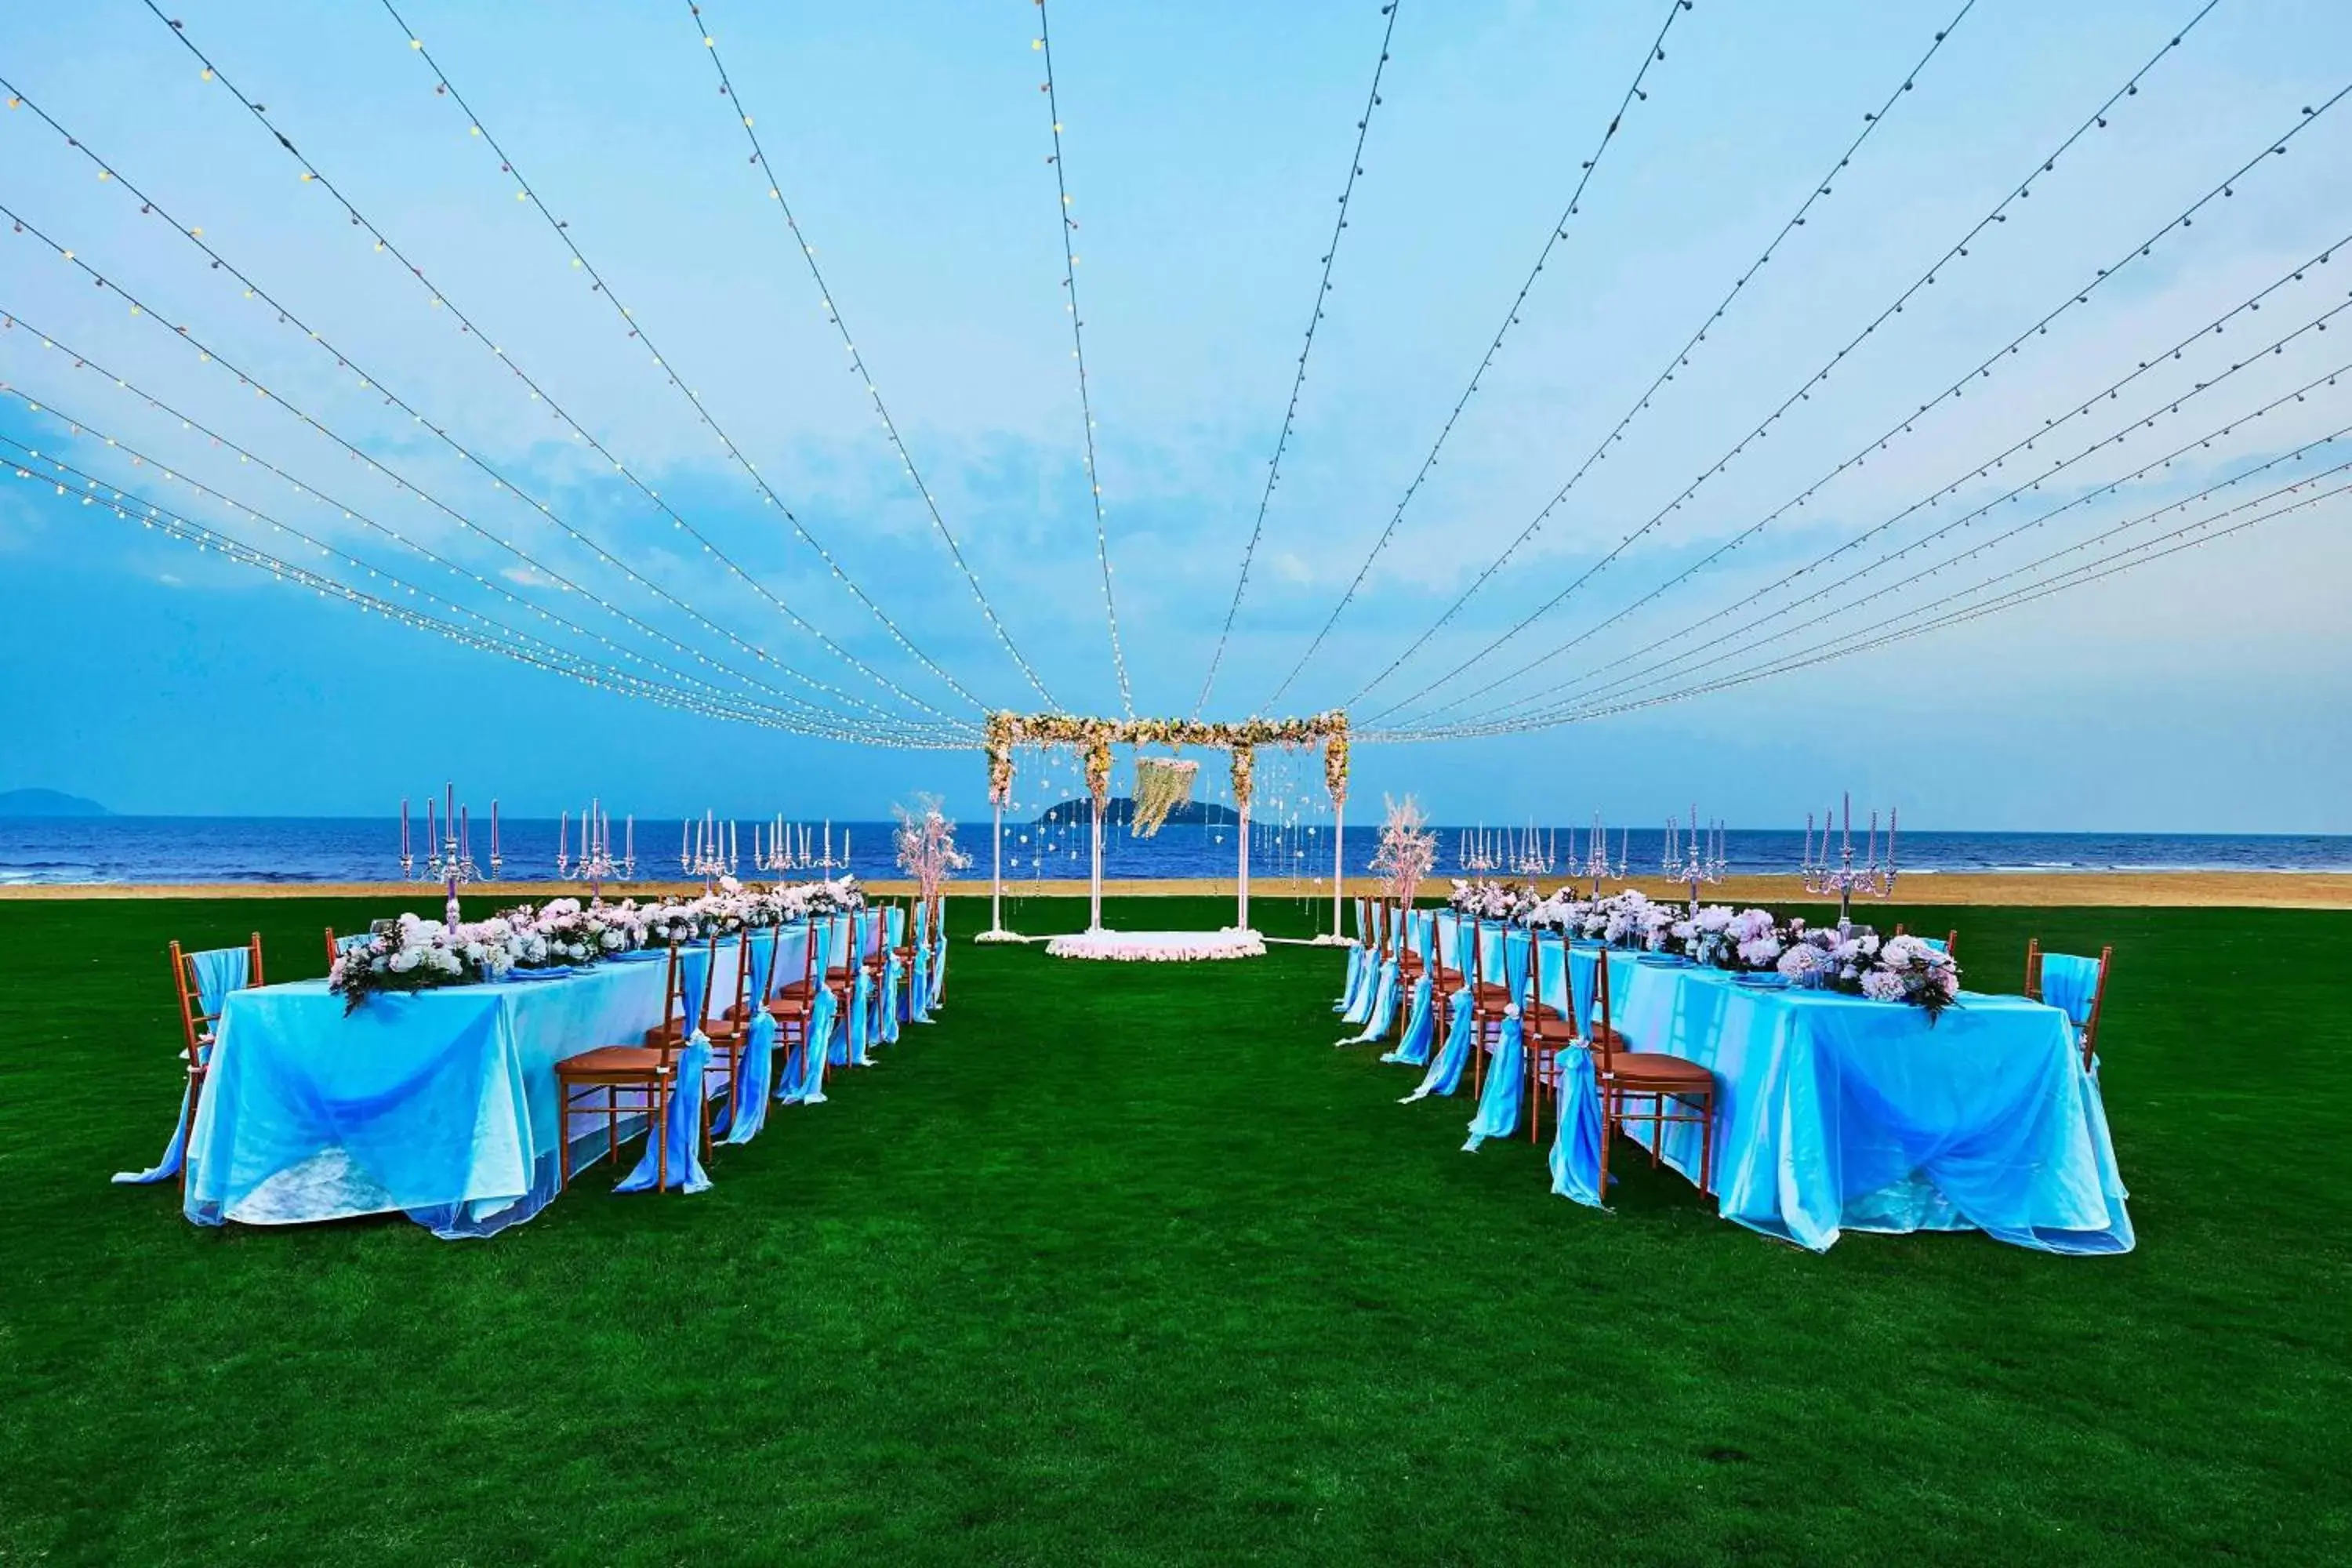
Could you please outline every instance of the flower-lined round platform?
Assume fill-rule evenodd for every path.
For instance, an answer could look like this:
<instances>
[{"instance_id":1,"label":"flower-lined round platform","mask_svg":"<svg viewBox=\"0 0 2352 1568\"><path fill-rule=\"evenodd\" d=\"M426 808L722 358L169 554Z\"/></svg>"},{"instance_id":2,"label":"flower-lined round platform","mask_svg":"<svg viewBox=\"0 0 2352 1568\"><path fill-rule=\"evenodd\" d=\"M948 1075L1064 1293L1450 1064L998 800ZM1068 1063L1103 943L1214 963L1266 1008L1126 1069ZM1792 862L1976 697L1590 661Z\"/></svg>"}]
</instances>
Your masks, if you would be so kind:
<instances>
[{"instance_id":1,"label":"flower-lined round platform","mask_svg":"<svg viewBox=\"0 0 2352 1568\"><path fill-rule=\"evenodd\" d=\"M1047 952L1055 957L1124 962L1181 962L1222 960L1262 956L1266 952L1263 938L1255 931L1228 928L1213 931L1125 932L1099 930L1054 937L1047 944Z\"/></svg>"}]
</instances>

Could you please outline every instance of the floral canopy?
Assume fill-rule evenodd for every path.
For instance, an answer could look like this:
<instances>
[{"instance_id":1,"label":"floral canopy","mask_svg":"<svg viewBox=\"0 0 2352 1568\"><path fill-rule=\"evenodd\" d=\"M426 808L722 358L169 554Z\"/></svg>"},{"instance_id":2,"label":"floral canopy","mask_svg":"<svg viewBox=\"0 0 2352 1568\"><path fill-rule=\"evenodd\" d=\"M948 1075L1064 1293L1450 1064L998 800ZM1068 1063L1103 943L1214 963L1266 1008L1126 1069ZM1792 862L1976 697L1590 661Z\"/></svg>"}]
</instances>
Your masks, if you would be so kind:
<instances>
[{"instance_id":1,"label":"floral canopy","mask_svg":"<svg viewBox=\"0 0 2352 1568\"><path fill-rule=\"evenodd\" d=\"M1349 721L1344 711L1335 710L1309 717L1232 723L1166 719L1118 720L1064 714L992 713L986 721L984 742L990 770L990 799L1000 806L1010 798L1013 749L1020 745L1070 745L1082 750L1090 794L1099 808L1108 795L1112 748L1117 745L1164 745L1177 750L1191 745L1230 752L1234 798L1245 810L1251 797L1253 749L1265 744L1298 749L1320 744L1324 752L1326 784L1335 806L1344 802L1347 791Z\"/></svg>"}]
</instances>

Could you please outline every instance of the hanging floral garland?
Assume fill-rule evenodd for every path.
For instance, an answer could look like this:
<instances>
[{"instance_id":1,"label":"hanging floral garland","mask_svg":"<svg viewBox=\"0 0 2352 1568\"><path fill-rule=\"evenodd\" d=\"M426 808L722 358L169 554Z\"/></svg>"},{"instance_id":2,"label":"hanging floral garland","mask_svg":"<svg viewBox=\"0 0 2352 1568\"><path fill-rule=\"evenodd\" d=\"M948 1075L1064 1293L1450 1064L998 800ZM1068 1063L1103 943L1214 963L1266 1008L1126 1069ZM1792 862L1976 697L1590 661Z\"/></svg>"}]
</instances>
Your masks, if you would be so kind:
<instances>
[{"instance_id":1,"label":"hanging floral garland","mask_svg":"<svg viewBox=\"0 0 2352 1568\"><path fill-rule=\"evenodd\" d=\"M986 717L983 742L989 760L991 800L1001 805L1010 796L1013 748L1019 744L1079 746L1086 754L1089 788L1098 802L1108 797L1110 748L1117 745L1199 746L1233 752L1237 802L1245 805L1250 764L1242 760L1252 748L1269 744L1295 748L1320 744L1324 747L1325 782L1335 805L1344 802L1348 780L1348 717L1339 710L1309 717L1228 723L1165 719L1114 721L1067 714L1021 714L1001 710Z\"/></svg>"},{"instance_id":2,"label":"hanging floral garland","mask_svg":"<svg viewBox=\"0 0 2352 1568\"><path fill-rule=\"evenodd\" d=\"M1155 837L1172 811L1190 800L1198 772L1198 763L1190 761L1146 756L1137 758L1137 785L1131 831L1136 837Z\"/></svg>"}]
</instances>

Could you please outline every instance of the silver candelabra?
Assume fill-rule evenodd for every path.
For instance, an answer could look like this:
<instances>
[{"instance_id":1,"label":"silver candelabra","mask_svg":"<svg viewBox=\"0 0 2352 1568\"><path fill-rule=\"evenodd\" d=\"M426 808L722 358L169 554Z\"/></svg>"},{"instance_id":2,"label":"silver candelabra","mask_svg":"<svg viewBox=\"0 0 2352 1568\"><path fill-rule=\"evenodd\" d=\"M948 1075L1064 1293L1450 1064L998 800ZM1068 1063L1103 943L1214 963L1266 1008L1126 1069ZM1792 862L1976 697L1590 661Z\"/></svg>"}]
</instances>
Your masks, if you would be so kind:
<instances>
[{"instance_id":1,"label":"silver candelabra","mask_svg":"<svg viewBox=\"0 0 2352 1568\"><path fill-rule=\"evenodd\" d=\"M437 822L433 799L427 797L425 834L424 879L443 882L446 890L445 921L452 927L460 922L459 887L485 879L483 871L472 857L470 842L470 808L455 801L453 784L445 784L445 795ZM404 880L414 877L417 863L409 837L408 802L404 798L401 812L402 837L401 863ZM501 868L498 803L492 801L489 875L494 878Z\"/></svg>"},{"instance_id":2,"label":"silver candelabra","mask_svg":"<svg viewBox=\"0 0 2352 1568\"><path fill-rule=\"evenodd\" d=\"M718 821L713 814L707 811L703 819L682 824L680 868L688 878L703 880L707 892L718 878L733 876L739 863L734 823Z\"/></svg>"},{"instance_id":3,"label":"silver candelabra","mask_svg":"<svg viewBox=\"0 0 2352 1568\"><path fill-rule=\"evenodd\" d=\"M1833 814L1824 811L1818 849L1813 841L1813 817L1809 812L1801 866L1802 883L1807 891L1816 894L1836 893L1840 903L1839 924L1842 932L1851 926L1851 900L1856 893L1881 898L1891 896L1896 881L1896 810L1889 808L1885 864L1879 862L1876 811L1870 815L1862 865L1857 866L1851 838L1852 819L1851 796L1848 791L1844 795L1838 822L1839 847L1837 862L1833 867L1829 859Z\"/></svg>"},{"instance_id":4,"label":"silver candelabra","mask_svg":"<svg viewBox=\"0 0 2352 1568\"><path fill-rule=\"evenodd\" d=\"M1604 879L1624 880L1628 868L1626 855L1630 843L1630 829L1624 830L1621 837L1621 848L1618 862L1612 867L1608 857L1605 830L1600 816L1596 812L1580 873L1591 879L1591 898L1597 901L1601 896L1601 885ZM1577 868L1571 866L1571 874L1578 874ZM1573 858L1573 842L1571 838L1571 861Z\"/></svg>"},{"instance_id":5,"label":"silver candelabra","mask_svg":"<svg viewBox=\"0 0 2352 1568\"><path fill-rule=\"evenodd\" d=\"M1699 888L1717 884L1723 879L1727 863L1723 852L1723 826L1718 818L1702 828L1693 805L1687 829L1670 816L1666 822L1661 873L1669 880L1687 885L1690 912L1696 916L1699 908Z\"/></svg>"},{"instance_id":6,"label":"silver candelabra","mask_svg":"<svg viewBox=\"0 0 2352 1568\"><path fill-rule=\"evenodd\" d=\"M624 850L618 858L614 855L608 814L602 813L600 801L592 796L591 805L582 816L581 849L575 864L569 853L568 814L560 816L556 866L560 879L575 875L592 886L592 906L601 903L601 889L604 881L633 879L635 870L633 816L625 817Z\"/></svg>"}]
</instances>

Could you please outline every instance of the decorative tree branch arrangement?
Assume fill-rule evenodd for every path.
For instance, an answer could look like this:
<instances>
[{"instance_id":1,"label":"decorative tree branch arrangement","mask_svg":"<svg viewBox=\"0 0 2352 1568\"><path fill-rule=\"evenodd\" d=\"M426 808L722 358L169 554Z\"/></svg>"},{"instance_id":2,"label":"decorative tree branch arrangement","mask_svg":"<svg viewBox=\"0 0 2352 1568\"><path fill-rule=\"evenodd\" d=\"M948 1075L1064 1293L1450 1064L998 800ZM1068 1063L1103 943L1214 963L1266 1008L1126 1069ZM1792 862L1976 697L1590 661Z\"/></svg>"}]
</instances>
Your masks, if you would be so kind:
<instances>
[{"instance_id":1,"label":"decorative tree branch arrangement","mask_svg":"<svg viewBox=\"0 0 2352 1568\"><path fill-rule=\"evenodd\" d=\"M1402 803L1384 797L1386 814L1370 868L1386 879L1390 896L1408 909L1412 904L1420 884L1434 867L1438 846L1436 832L1427 827L1424 815L1414 797L1409 794Z\"/></svg>"},{"instance_id":2,"label":"decorative tree branch arrangement","mask_svg":"<svg viewBox=\"0 0 2352 1568\"><path fill-rule=\"evenodd\" d=\"M934 908L946 880L971 865L971 858L956 847L954 822L944 815L938 797L919 795L914 810L894 805L898 825L894 834L898 868L918 883L923 907Z\"/></svg>"}]
</instances>

